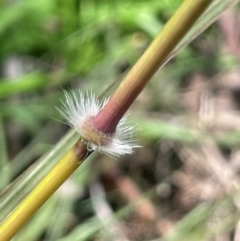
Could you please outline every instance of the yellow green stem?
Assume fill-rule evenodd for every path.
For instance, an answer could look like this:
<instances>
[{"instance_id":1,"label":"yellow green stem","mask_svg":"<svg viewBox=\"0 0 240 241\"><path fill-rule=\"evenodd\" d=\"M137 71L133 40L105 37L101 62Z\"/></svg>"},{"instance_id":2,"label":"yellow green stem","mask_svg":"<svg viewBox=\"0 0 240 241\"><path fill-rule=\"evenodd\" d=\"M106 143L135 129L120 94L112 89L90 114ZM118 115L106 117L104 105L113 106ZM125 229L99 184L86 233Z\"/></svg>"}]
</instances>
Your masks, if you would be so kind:
<instances>
[{"instance_id":1,"label":"yellow green stem","mask_svg":"<svg viewBox=\"0 0 240 241\"><path fill-rule=\"evenodd\" d=\"M7 241L11 239L16 233L31 217L44 203L78 167L89 154L90 154L85 146L80 139L66 154L56 165L38 184L29 194L4 221L0 228L0 233L1 241Z\"/></svg>"},{"instance_id":2,"label":"yellow green stem","mask_svg":"<svg viewBox=\"0 0 240 241\"><path fill-rule=\"evenodd\" d=\"M163 63L176 46L210 4L214 0L185 0L155 39L133 67L122 82L106 105L99 113L94 120L95 127L100 131L106 133L114 133L118 123L122 117L153 75Z\"/></svg>"}]
</instances>

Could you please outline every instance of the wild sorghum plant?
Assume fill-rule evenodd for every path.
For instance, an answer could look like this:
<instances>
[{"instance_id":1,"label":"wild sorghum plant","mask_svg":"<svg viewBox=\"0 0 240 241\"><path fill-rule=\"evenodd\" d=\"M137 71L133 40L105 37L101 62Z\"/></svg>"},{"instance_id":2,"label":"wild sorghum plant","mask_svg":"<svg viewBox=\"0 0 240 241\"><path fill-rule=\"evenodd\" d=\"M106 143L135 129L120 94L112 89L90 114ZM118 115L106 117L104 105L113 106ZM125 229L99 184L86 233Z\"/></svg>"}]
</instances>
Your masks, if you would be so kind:
<instances>
[{"instance_id":1,"label":"wild sorghum plant","mask_svg":"<svg viewBox=\"0 0 240 241\"><path fill-rule=\"evenodd\" d=\"M39 208L77 168L93 151L97 150L112 156L116 156L126 154L131 154L134 148L139 147L134 141L134 126L128 126L126 123L126 112L153 75L166 61L168 57L177 45L196 21L210 4L213 0L185 0L178 10L165 26L142 56L140 58L121 83L115 92L110 98L100 101L94 93L83 93L76 90L71 90L65 93L65 98L62 103L58 108L65 121L78 132L81 136L77 142L66 154L47 174L33 189L24 199L21 203L12 210L4 219L0 228L0 232L1 240L10 240L14 235L28 220Z\"/></svg>"}]
</instances>

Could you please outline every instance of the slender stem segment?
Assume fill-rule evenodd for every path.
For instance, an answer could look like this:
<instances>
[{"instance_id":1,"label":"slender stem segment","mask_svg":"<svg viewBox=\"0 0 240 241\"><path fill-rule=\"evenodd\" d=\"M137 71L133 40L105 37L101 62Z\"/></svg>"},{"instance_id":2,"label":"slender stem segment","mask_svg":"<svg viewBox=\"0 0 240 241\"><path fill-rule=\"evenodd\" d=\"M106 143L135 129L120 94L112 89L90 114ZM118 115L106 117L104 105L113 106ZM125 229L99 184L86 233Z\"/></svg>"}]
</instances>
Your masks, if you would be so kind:
<instances>
[{"instance_id":1,"label":"slender stem segment","mask_svg":"<svg viewBox=\"0 0 240 241\"><path fill-rule=\"evenodd\" d=\"M176 12L148 48L129 72L107 104L99 113L94 120L95 127L100 131L104 133L114 133L118 123L122 117L156 71L163 64L167 57L184 36L213 0L185 0Z\"/></svg>"},{"instance_id":2,"label":"slender stem segment","mask_svg":"<svg viewBox=\"0 0 240 241\"><path fill-rule=\"evenodd\" d=\"M77 168L90 153L88 152L86 147L80 139L75 146L70 149L62 159L61 161L57 163L55 167L46 175L32 191L16 208L6 219L0 227L0 233L1 241L7 241L11 239L16 233L29 219L48 199L61 185Z\"/></svg>"}]
</instances>

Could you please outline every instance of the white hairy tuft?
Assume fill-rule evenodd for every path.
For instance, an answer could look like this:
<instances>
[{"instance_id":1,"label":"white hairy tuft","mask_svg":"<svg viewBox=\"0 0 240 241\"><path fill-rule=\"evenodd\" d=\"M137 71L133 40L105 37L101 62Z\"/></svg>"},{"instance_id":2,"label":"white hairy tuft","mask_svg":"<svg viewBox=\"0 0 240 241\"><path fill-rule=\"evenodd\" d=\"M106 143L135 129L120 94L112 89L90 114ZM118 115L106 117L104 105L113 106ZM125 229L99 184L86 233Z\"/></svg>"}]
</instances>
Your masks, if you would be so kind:
<instances>
[{"instance_id":1,"label":"white hairy tuft","mask_svg":"<svg viewBox=\"0 0 240 241\"><path fill-rule=\"evenodd\" d=\"M72 89L70 92L64 91L65 99L62 103L62 107L57 108L62 116L67 122L67 124L75 129L86 141L89 150L97 150L112 156L116 156L133 153L133 148L141 147L134 143L134 132L137 127L126 125L127 116L124 116L120 121L117 126L115 133L111 135L108 135L99 131L94 127L92 122L87 125L91 127L92 131L96 132L96 135L100 135L101 140L105 140L97 143L95 141L91 140L91 136L84 130L86 123L92 120L106 104L110 98L107 98L102 101L100 101L94 93L88 93L84 94L80 90L76 92Z\"/></svg>"}]
</instances>

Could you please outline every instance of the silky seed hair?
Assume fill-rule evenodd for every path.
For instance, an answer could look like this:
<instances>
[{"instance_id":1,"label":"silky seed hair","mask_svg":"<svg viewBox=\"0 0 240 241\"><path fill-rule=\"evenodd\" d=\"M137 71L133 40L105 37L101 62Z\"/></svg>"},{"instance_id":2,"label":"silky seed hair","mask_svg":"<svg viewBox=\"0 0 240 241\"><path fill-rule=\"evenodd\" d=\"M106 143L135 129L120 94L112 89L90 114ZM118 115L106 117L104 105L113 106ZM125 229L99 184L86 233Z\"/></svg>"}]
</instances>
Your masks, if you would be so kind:
<instances>
[{"instance_id":1,"label":"silky seed hair","mask_svg":"<svg viewBox=\"0 0 240 241\"><path fill-rule=\"evenodd\" d=\"M68 125L75 129L85 140L88 150L92 151L96 150L111 156L117 156L127 154L132 154L134 148L137 148L141 146L135 144L134 138L134 134L137 128L136 126L128 126L126 122L127 120L127 115L124 116L119 122L114 133L110 134L104 133L98 130L93 123L93 119L106 104L110 98L106 98L101 102L94 93L90 92L86 92L86 94L79 90L79 91L70 90L70 92L64 91L65 100L61 100L62 105L58 110L62 116L66 121Z\"/></svg>"}]
</instances>

